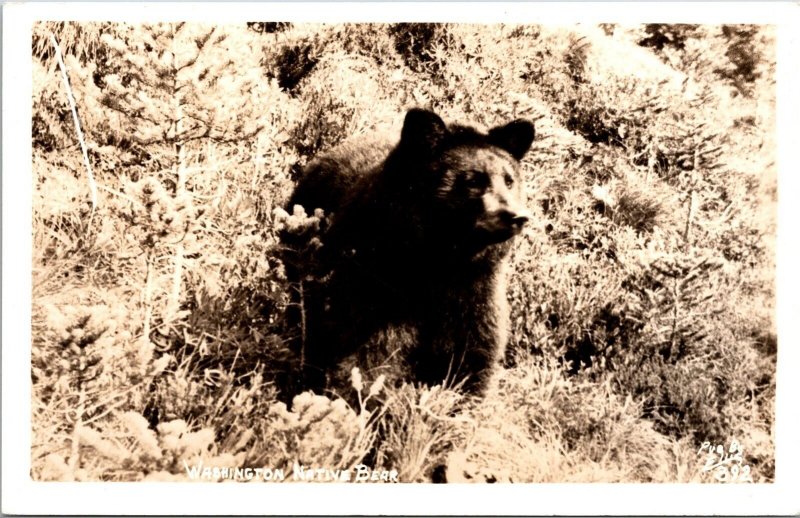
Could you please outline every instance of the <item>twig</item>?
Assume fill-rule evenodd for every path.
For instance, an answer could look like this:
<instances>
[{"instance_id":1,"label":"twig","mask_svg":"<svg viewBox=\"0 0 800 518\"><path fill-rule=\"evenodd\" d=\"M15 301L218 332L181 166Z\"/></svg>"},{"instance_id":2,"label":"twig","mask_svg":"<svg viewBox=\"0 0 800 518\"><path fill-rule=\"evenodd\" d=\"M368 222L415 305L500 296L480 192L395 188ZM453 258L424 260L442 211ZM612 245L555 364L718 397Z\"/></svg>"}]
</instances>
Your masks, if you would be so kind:
<instances>
[{"instance_id":1,"label":"twig","mask_svg":"<svg viewBox=\"0 0 800 518\"><path fill-rule=\"evenodd\" d=\"M167 305L166 316L167 320L171 321L178 315L180 307L180 302L184 261L184 249L183 240L188 232L188 225L184 236L175 245L173 260L174 268L173 266L172 285ZM185 171L186 153L185 147L183 143L179 142L175 144L176 158L176 163L175 167L176 181L175 197L178 198L184 196L186 191L186 175ZM180 98L176 98L176 134L182 130L184 117Z\"/></svg>"},{"instance_id":2,"label":"twig","mask_svg":"<svg viewBox=\"0 0 800 518\"><path fill-rule=\"evenodd\" d=\"M696 172L699 165L699 156L698 149L695 148L693 159L693 166L691 182L689 193L689 204L684 231L684 242L683 247L687 250L690 246L690 236L692 221L694 214L696 202L696 193L695 184L697 180L696 177Z\"/></svg>"},{"instance_id":3,"label":"twig","mask_svg":"<svg viewBox=\"0 0 800 518\"><path fill-rule=\"evenodd\" d=\"M146 259L146 275L144 291L142 295L144 308L145 312L143 318L142 354L146 354L150 347L151 320L152 318L152 294L153 258L151 252L148 252ZM149 362L150 358L144 358L142 362L142 371L145 371Z\"/></svg>"},{"instance_id":4,"label":"twig","mask_svg":"<svg viewBox=\"0 0 800 518\"><path fill-rule=\"evenodd\" d=\"M71 476L74 477L77 471L81 466L80 435L80 430L84 425L84 419L86 400L86 395L83 384L83 370L85 366L85 354L82 350L79 359L80 363L78 375L78 405L76 413L76 420L73 429L71 439L71 452L69 462L69 468Z\"/></svg>"},{"instance_id":5,"label":"twig","mask_svg":"<svg viewBox=\"0 0 800 518\"><path fill-rule=\"evenodd\" d=\"M299 306L301 322L300 321L301 329L301 337L300 360L301 368L305 368L306 362L305 356L307 339L307 320L305 305L305 296L304 283L301 279L298 290L300 297Z\"/></svg>"},{"instance_id":6,"label":"twig","mask_svg":"<svg viewBox=\"0 0 800 518\"><path fill-rule=\"evenodd\" d=\"M61 71L63 82L65 86L73 117L73 120L80 143L85 164L91 193L92 210L87 228L90 227L97 205L97 187L90 163L84 137L81 128L75 101L67 73L66 67L63 60L58 43L54 35L51 33L51 41L54 47L58 63Z\"/></svg>"}]
</instances>

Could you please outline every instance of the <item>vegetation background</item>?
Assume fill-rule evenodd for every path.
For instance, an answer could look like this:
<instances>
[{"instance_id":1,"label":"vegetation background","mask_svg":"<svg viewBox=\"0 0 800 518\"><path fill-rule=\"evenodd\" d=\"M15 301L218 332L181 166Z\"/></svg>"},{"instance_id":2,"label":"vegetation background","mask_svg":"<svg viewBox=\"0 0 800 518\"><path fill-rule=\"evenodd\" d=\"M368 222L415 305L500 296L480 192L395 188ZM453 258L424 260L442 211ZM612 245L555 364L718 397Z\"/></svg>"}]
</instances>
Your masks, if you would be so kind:
<instances>
[{"instance_id":1,"label":"vegetation background","mask_svg":"<svg viewBox=\"0 0 800 518\"><path fill-rule=\"evenodd\" d=\"M398 471L402 481L555 482L701 482L718 480L703 468L702 444L740 442L754 482L772 482L776 348L774 262L777 186L775 156L775 38L772 26L621 25L577 26L406 24L327 25L256 22L234 26L47 22L33 27L33 212L32 476L38 480L185 480L187 465L221 466L351 468L359 463ZM453 387L383 386L382 380L355 370L346 393L300 394L287 407L297 366L285 343L292 332L283 319L288 298L277 233L280 227L310 223L302 213L281 213L297 174L316 152L375 131L397 137L404 110L415 105L431 108L449 121L491 126L519 117L536 120L537 142L523 161L529 207L539 216L515 243L509 295L513 327L506 364L484 401L469 401ZM86 165L68 97L73 95L90 168ZM53 37L61 49L70 85L64 84Z\"/></svg>"}]
</instances>

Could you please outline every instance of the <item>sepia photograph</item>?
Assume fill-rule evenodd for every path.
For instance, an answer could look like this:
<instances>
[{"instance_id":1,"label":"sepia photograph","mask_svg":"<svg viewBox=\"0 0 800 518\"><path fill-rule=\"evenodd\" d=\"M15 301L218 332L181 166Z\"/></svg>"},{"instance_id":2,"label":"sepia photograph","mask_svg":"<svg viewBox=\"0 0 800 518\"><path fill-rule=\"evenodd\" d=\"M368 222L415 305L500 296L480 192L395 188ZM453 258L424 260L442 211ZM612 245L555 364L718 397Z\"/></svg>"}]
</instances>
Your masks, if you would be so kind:
<instances>
[{"instance_id":1,"label":"sepia photograph","mask_svg":"<svg viewBox=\"0 0 800 518\"><path fill-rule=\"evenodd\" d=\"M30 86L16 102L30 105L30 149L4 147L25 169L20 192L7 192L5 159L3 196L26 198L30 260L19 272L4 265L4 276L26 277L30 292L9 300L26 311L16 318L4 292L3 323L25 328L25 340L3 341L4 361L11 346L29 354L18 376L23 395L25 471L13 474L50 488L71 483L221 482L284 485L479 484L681 484L687 487L776 486L777 353L794 345L779 331L777 290L779 149L779 28L777 22L653 23L647 15L632 21L618 6L593 23L538 23L533 16L489 22L424 20L396 15L382 21L315 20L239 9L236 20L151 15L149 19L47 17L42 9L29 26L29 47L14 50L30 67Z\"/></svg>"}]
</instances>

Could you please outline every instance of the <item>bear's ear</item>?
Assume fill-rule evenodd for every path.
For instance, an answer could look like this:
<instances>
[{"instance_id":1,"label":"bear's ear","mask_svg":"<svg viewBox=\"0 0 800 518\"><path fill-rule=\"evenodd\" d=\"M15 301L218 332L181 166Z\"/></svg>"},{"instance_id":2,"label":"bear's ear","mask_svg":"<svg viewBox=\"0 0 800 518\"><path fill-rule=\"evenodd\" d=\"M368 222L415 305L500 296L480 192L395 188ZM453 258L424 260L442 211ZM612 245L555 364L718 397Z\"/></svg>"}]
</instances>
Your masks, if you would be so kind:
<instances>
[{"instance_id":1,"label":"bear's ear","mask_svg":"<svg viewBox=\"0 0 800 518\"><path fill-rule=\"evenodd\" d=\"M520 160L530 148L535 136L534 124L527 120L519 119L502 126L491 129L488 134L490 143L499 147L509 152L515 159Z\"/></svg>"},{"instance_id":2,"label":"bear's ear","mask_svg":"<svg viewBox=\"0 0 800 518\"><path fill-rule=\"evenodd\" d=\"M430 150L436 147L448 132L447 126L441 118L433 112L417 108L413 108L407 112L401 134L401 143L408 146L413 149L418 149L425 148Z\"/></svg>"}]
</instances>

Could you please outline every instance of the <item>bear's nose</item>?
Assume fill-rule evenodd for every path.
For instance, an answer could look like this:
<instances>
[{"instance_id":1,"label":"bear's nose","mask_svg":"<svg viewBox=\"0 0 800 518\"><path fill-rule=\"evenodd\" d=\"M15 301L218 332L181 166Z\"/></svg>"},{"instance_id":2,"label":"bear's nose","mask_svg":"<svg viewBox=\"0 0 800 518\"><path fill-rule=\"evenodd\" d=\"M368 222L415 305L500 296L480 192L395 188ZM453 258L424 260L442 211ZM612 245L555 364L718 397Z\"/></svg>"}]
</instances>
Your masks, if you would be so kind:
<instances>
[{"instance_id":1,"label":"bear's nose","mask_svg":"<svg viewBox=\"0 0 800 518\"><path fill-rule=\"evenodd\" d=\"M520 228L524 226L529 220L529 217L525 215L516 215L511 219L512 226Z\"/></svg>"},{"instance_id":2,"label":"bear's nose","mask_svg":"<svg viewBox=\"0 0 800 518\"><path fill-rule=\"evenodd\" d=\"M529 220L529 216L523 213L519 213L511 211L505 210L500 215L501 221L503 221L505 225L518 229L524 226Z\"/></svg>"}]
</instances>

